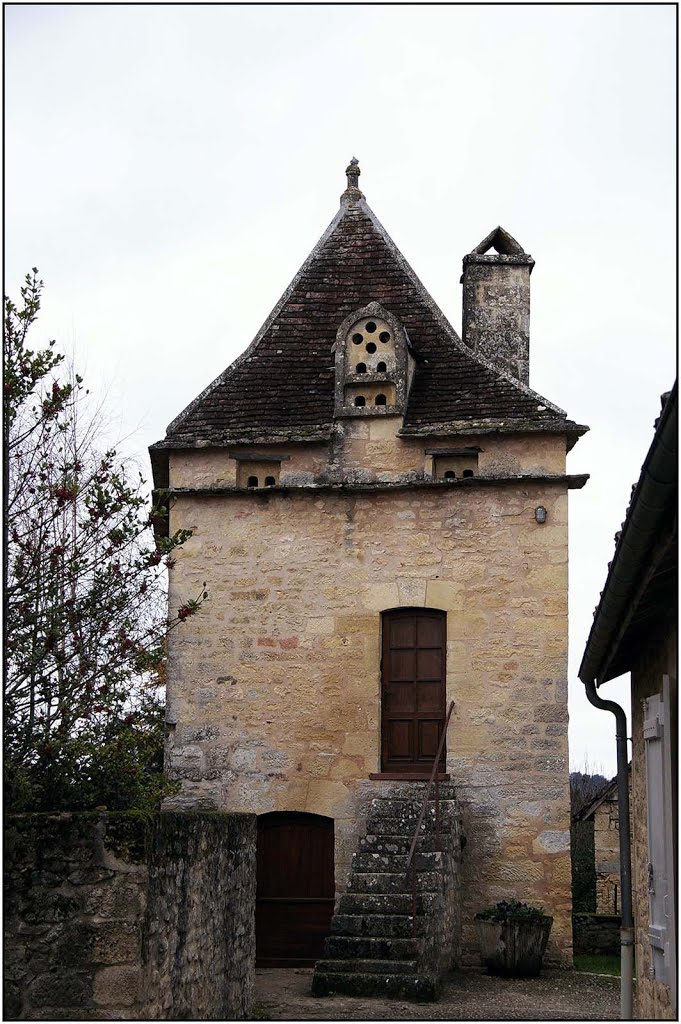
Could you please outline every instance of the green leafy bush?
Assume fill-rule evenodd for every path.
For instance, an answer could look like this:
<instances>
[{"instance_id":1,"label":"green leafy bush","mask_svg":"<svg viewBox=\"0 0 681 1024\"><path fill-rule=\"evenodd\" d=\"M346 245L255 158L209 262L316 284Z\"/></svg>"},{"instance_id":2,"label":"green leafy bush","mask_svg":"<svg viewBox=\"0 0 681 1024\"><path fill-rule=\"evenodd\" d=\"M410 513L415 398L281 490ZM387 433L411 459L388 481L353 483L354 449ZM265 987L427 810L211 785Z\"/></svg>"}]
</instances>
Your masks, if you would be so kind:
<instances>
[{"instance_id":1,"label":"green leafy bush","mask_svg":"<svg viewBox=\"0 0 681 1024\"><path fill-rule=\"evenodd\" d=\"M527 920L543 920L546 916L543 908L532 906L514 899L507 901L500 901L496 905L485 908L475 916L479 920L487 920L499 923L503 922L510 918L519 918Z\"/></svg>"}]
</instances>

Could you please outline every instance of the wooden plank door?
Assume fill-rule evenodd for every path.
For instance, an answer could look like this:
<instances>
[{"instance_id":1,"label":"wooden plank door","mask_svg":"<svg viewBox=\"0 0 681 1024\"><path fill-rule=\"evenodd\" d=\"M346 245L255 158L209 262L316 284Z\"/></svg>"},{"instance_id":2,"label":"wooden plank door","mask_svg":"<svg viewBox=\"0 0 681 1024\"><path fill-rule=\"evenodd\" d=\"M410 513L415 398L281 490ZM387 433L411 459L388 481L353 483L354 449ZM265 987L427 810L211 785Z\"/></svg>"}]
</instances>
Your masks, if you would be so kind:
<instances>
[{"instance_id":1,"label":"wooden plank door","mask_svg":"<svg viewBox=\"0 0 681 1024\"><path fill-rule=\"evenodd\" d=\"M432 768L445 718L446 692L446 612L423 609L400 609L383 613L382 690L382 771L429 775ZM441 770L445 771L446 753L443 747Z\"/></svg>"},{"instance_id":2,"label":"wooden plank door","mask_svg":"<svg viewBox=\"0 0 681 1024\"><path fill-rule=\"evenodd\" d=\"M334 819L311 814L291 812L276 812L259 816L257 842L256 945L256 959L258 966L308 966L323 956L324 938L329 934L335 894L334 863Z\"/></svg>"}]
</instances>

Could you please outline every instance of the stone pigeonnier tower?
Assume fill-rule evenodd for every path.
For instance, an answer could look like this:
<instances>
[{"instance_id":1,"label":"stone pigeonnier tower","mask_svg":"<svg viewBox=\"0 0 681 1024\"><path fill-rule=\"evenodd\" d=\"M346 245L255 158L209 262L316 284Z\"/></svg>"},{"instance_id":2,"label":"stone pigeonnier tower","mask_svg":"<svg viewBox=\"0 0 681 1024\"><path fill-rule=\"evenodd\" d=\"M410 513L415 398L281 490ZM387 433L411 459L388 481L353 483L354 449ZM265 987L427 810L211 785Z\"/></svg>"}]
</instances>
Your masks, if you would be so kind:
<instances>
[{"instance_id":1,"label":"stone pigeonnier tower","mask_svg":"<svg viewBox=\"0 0 681 1024\"><path fill-rule=\"evenodd\" d=\"M570 963L571 934L567 720L567 491L584 485L586 477L566 474L566 454L586 429L529 388L529 285L533 259L500 227L463 259L464 339L459 338L366 203L353 159L339 210L250 346L169 425L165 438L150 448L156 487L170 491L168 530L193 530L170 573L170 615L177 615L178 596L206 579L211 598L170 644L167 692L168 768L182 787L167 807L253 811L259 815L258 952L261 963L306 963L325 957L318 990L335 990L328 978L353 960L364 964L356 991L371 989L365 976L405 977L412 970L418 992L429 925L412 929L402 878L415 818L452 702L440 772L453 845L441 854L431 836L416 860L428 870L418 884L435 893L417 907L440 906L442 864L450 864L459 906L461 940L446 950L446 961L478 962L473 915L485 905L513 896L543 906L555 917L548 954L553 963ZM398 980L389 991L413 991Z\"/></svg>"}]
</instances>

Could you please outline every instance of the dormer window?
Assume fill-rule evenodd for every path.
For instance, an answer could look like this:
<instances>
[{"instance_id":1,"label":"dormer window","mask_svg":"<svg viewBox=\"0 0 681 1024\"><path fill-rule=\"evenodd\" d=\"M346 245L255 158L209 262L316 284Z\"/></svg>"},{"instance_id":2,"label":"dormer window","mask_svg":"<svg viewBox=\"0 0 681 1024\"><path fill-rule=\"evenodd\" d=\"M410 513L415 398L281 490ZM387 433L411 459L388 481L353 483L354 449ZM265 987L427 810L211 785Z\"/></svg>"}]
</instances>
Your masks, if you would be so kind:
<instances>
[{"instance_id":1,"label":"dormer window","mask_svg":"<svg viewBox=\"0 0 681 1024\"><path fill-rule=\"evenodd\" d=\"M413 367L406 332L397 318L378 303L374 302L348 316L338 329L335 346L336 392L335 411L336 416L403 414Z\"/></svg>"},{"instance_id":2,"label":"dormer window","mask_svg":"<svg viewBox=\"0 0 681 1024\"><path fill-rule=\"evenodd\" d=\"M478 475L478 457L480 449L471 447L458 449L426 449L426 454L432 456L433 460L432 474L434 479L450 481L459 479L470 478Z\"/></svg>"},{"instance_id":3,"label":"dormer window","mask_svg":"<svg viewBox=\"0 0 681 1024\"><path fill-rule=\"evenodd\" d=\"M289 459L288 455L272 455L246 451L232 453L231 458L235 459L237 463L236 481L237 487L248 490L279 487L281 462Z\"/></svg>"}]
</instances>

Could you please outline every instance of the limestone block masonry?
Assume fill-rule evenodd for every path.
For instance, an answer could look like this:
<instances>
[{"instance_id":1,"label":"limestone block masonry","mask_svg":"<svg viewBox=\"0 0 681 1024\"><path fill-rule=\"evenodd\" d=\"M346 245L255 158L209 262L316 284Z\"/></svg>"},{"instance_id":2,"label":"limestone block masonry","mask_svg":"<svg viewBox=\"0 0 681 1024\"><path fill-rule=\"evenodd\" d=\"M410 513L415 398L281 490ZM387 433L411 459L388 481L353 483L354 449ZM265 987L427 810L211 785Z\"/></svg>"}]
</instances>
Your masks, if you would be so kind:
<instances>
[{"instance_id":1,"label":"limestone block masonry","mask_svg":"<svg viewBox=\"0 0 681 1024\"><path fill-rule=\"evenodd\" d=\"M450 487L427 482L425 442L395 438L395 420L353 421L333 447L282 445L281 486L265 494L240 491L225 475L236 471L223 450L207 449L170 455L171 529L190 528L194 535L178 555L170 583L170 618L185 595L207 582L211 597L187 629L171 634L168 678L168 770L183 786L168 809L210 809L249 812L306 811L334 818L337 896L342 895L368 804L382 784L369 778L381 768L381 612L399 607L442 609L447 615L446 700L456 702L447 740L447 769L458 793L466 842L460 874L462 889L462 963L478 963L473 917L483 906L512 896L541 905L554 917L547 962L571 963L570 853L567 730L567 488L564 437L481 435L480 479L457 481ZM382 485L348 490L327 484L334 474ZM546 522L536 522L535 507L546 508Z\"/></svg>"},{"instance_id":2,"label":"limestone block masonry","mask_svg":"<svg viewBox=\"0 0 681 1024\"><path fill-rule=\"evenodd\" d=\"M4 952L4 1019L36 1020L243 1019L249 1017L253 995L255 952L255 818L246 815L166 814L150 819L136 813L18 814L5 821Z\"/></svg>"}]
</instances>

